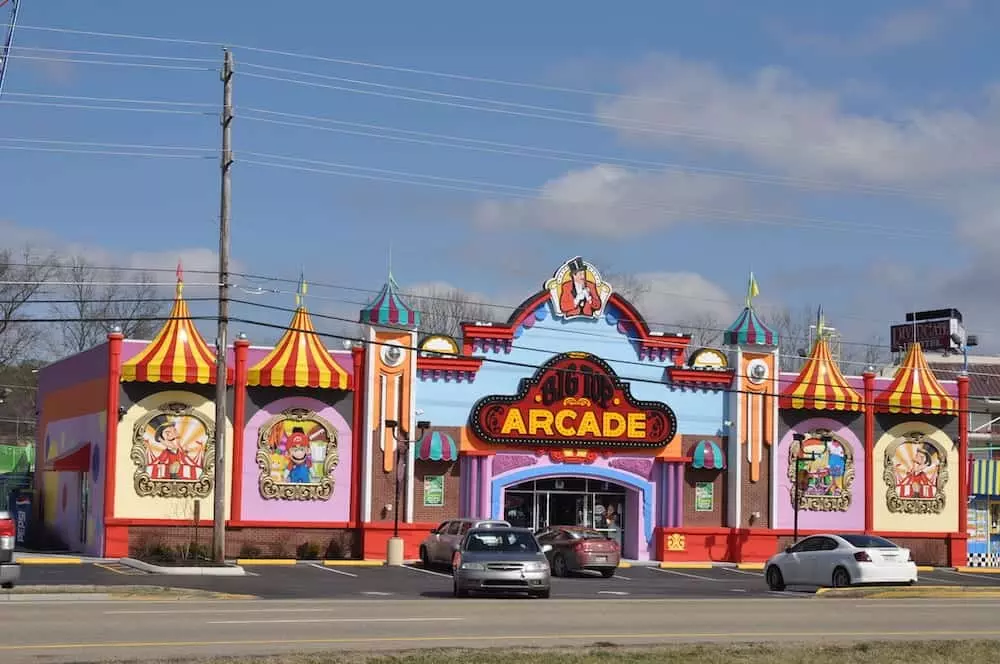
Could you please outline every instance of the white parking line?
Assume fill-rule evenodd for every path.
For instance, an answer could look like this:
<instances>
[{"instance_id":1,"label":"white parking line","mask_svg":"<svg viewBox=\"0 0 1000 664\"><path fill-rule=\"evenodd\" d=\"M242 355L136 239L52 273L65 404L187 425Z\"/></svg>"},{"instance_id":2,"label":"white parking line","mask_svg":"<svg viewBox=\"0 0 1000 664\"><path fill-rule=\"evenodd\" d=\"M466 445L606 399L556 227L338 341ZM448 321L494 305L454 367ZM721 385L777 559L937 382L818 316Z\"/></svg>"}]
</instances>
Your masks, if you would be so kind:
<instances>
[{"instance_id":1,"label":"white parking line","mask_svg":"<svg viewBox=\"0 0 1000 664\"><path fill-rule=\"evenodd\" d=\"M357 578L358 575L344 571L327 567L316 563L312 563L308 566L328 572L342 575L350 577Z\"/></svg>"},{"instance_id":2,"label":"white parking line","mask_svg":"<svg viewBox=\"0 0 1000 664\"><path fill-rule=\"evenodd\" d=\"M948 570L937 570L944 573L966 577L976 578L982 580L988 575L968 573L956 571ZM990 579L991 581L994 579ZM1000 581L1000 579L997 580Z\"/></svg>"},{"instance_id":3,"label":"white parking line","mask_svg":"<svg viewBox=\"0 0 1000 664\"><path fill-rule=\"evenodd\" d=\"M626 596L630 594L628 592L620 591L605 591L601 590L596 594L603 595Z\"/></svg>"},{"instance_id":4,"label":"white parking line","mask_svg":"<svg viewBox=\"0 0 1000 664\"><path fill-rule=\"evenodd\" d=\"M447 574L426 569L420 567L416 567L408 565L404 565L405 568L410 570L438 576L442 577L451 578L454 576L451 574Z\"/></svg>"},{"instance_id":5,"label":"white parking line","mask_svg":"<svg viewBox=\"0 0 1000 664\"><path fill-rule=\"evenodd\" d=\"M284 623L347 623L404 622L451 622L464 620L464 618L456 617L405 617L403 618L336 618L277 620L245 620L223 621L208 621L207 624L221 625L226 624L261 624Z\"/></svg>"},{"instance_id":6,"label":"white parking line","mask_svg":"<svg viewBox=\"0 0 1000 664\"><path fill-rule=\"evenodd\" d=\"M704 576L701 576L684 572L680 572L675 570L656 567L650 567L650 569L663 573L672 574L684 577L713 582L720 582L722 579L716 579Z\"/></svg>"},{"instance_id":7,"label":"white parking line","mask_svg":"<svg viewBox=\"0 0 1000 664\"><path fill-rule=\"evenodd\" d=\"M621 575L616 573L617 574L614 574L612 578L620 579L629 581L632 580L632 577L629 577Z\"/></svg>"},{"instance_id":8,"label":"white parking line","mask_svg":"<svg viewBox=\"0 0 1000 664\"><path fill-rule=\"evenodd\" d=\"M734 568L724 567L720 569L723 569L729 572L751 576L759 578L763 577L763 573L750 571L741 570Z\"/></svg>"}]
</instances>

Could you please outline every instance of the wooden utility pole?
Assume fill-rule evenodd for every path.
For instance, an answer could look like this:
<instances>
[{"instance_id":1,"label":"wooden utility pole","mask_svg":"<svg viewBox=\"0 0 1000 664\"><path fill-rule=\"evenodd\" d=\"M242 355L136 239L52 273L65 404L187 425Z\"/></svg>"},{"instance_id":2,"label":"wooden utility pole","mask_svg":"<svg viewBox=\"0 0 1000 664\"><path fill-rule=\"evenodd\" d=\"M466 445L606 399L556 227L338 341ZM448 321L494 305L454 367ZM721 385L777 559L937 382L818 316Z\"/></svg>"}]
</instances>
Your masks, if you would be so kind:
<instances>
[{"instance_id":1,"label":"wooden utility pole","mask_svg":"<svg viewBox=\"0 0 1000 664\"><path fill-rule=\"evenodd\" d=\"M222 135L221 160L221 187L219 241L219 265L218 332L216 342L216 368L214 478L213 534L213 560L222 563L225 559L225 516L227 463L226 454L227 393L228 299L231 189L231 169L233 161L231 148L232 102L232 88L234 68L232 53L227 49L224 53L224 62L221 77L223 84L223 108L221 117Z\"/></svg>"}]
</instances>

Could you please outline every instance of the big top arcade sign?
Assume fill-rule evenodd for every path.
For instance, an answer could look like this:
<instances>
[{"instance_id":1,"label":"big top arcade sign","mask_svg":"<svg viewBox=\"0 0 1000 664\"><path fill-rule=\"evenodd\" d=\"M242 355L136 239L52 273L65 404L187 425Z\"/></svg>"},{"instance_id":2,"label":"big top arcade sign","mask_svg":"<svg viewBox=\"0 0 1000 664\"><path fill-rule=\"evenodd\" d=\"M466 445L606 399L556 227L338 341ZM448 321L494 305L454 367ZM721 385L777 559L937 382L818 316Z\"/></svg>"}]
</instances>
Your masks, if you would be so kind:
<instances>
[{"instance_id":1,"label":"big top arcade sign","mask_svg":"<svg viewBox=\"0 0 1000 664\"><path fill-rule=\"evenodd\" d=\"M638 400L633 397L628 383L622 382L610 366L596 355L580 352L570 352L555 356L541 366L531 378L522 379L517 395L488 395L475 403L470 414L470 427L475 435L486 442L498 445L536 447L627 448L652 448L666 446L678 432L675 412L664 403Z\"/></svg>"}]
</instances>

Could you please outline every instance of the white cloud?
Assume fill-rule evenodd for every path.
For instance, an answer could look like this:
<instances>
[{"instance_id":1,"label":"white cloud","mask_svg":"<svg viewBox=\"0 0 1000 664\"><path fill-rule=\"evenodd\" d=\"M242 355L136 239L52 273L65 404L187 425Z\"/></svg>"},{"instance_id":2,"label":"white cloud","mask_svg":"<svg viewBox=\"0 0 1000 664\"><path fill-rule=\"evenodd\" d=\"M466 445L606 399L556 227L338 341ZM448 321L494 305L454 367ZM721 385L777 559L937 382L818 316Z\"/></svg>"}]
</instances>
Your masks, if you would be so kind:
<instances>
[{"instance_id":1,"label":"white cloud","mask_svg":"<svg viewBox=\"0 0 1000 664\"><path fill-rule=\"evenodd\" d=\"M710 208L723 208L738 215L738 209L746 203L749 196L743 183L711 176L677 172L659 172L637 171L614 165L602 164L585 169L570 171L545 183L541 188L538 197L530 200L493 200L482 203L475 212L475 220L484 227L505 229L516 226L575 232L589 236L619 237L636 235L668 227L676 222L713 216Z\"/></svg>"},{"instance_id":2,"label":"white cloud","mask_svg":"<svg viewBox=\"0 0 1000 664\"><path fill-rule=\"evenodd\" d=\"M639 296L634 303L653 329L675 326L681 323L691 323L701 320L714 320L723 327L728 326L737 315L740 305L720 286L699 274L690 272L648 272L634 275L634 279L647 288L647 292Z\"/></svg>"},{"instance_id":3,"label":"white cloud","mask_svg":"<svg viewBox=\"0 0 1000 664\"><path fill-rule=\"evenodd\" d=\"M838 35L825 32L819 33L795 31L785 26L778 29L781 39L791 47L813 50L832 55L862 57L912 46L925 42L941 33L958 13L968 8L968 0L946 0L918 8L912 7L888 13L871 20L854 33Z\"/></svg>"},{"instance_id":4,"label":"white cloud","mask_svg":"<svg viewBox=\"0 0 1000 664\"><path fill-rule=\"evenodd\" d=\"M1000 107L994 95L988 98L986 108L977 114L961 108L939 109L902 108L883 115L853 113L844 108L842 93L807 86L782 68L766 67L744 80L731 79L712 66L664 56L650 58L628 73L626 94L598 104L598 116L628 139L672 147L694 147L704 152L739 155L761 165L799 177L855 179L870 185L911 185L977 175L996 168L1000 137Z\"/></svg>"}]
</instances>

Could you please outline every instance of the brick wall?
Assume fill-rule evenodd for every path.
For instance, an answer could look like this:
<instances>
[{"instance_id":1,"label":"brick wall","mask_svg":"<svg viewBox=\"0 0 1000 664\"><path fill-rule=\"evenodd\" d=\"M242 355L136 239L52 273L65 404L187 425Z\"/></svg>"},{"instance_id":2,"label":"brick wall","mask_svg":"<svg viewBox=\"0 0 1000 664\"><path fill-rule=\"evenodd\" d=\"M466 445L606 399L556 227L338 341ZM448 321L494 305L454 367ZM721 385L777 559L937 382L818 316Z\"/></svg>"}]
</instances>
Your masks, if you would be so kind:
<instances>
[{"instance_id":1,"label":"brick wall","mask_svg":"<svg viewBox=\"0 0 1000 664\"><path fill-rule=\"evenodd\" d=\"M683 525L693 527L720 527L724 525L727 507L726 470L719 470L697 469L689 465L685 469L685 483L683 503ZM700 512L695 510L696 483L708 482L713 484L714 505L712 512ZM719 445L722 450L726 450L728 444L725 437L684 435L682 439L682 449L685 456L692 456L697 443L702 440L710 440Z\"/></svg>"},{"instance_id":2,"label":"brick wall","mask_svg":"<svg viewBox=\"0 0 1000 664\"><path fill-rule=\"evenodd\" d=\"M774 446L762 445L762 455L760 463L760 476L757 482L750 482L750 464L747 460L746 447L741 447L740 459L727 458L727 463L731 466L737 463L741 464L741 469L743 481L742 492L742 523L737 525L743 528L769 528L771 523L770 504L771 474L770 469L771 457L774 452ZM756 511L760 516L750 525L750 515Z\"/></svg>"},{"instance_id":3,"label":"brick wall","mask_svg":"<svg viewBox=\"0 0 1000 664\"><path fill-rule=\"evenodd\" d=\"M446 519L458 517L460 512L460 462L425 461L417 460L414 470L414 521L420 523L432 522L437 523ZM445 476L444 485L444 506L438 507L424 506L424 477Z\"/></svg>"},{"instance_id":4,"label":"brick wall","mask_svg":"<svg viewBox=\"0 0 1000 664\"><path fill-rule=\"evenodd\" d=\"M360 558L360 538L355 531L343 529L269 528L228 528L226 535L226 558L296 558L299 545L307 545L318 550L318 557L323 559ZM210 551L212 546L212 528L203 526L197 529L192 526L131 526L129 530L129 555L141 557L143 550L147 551L156 546L165 546L172 549L196 543Z\"/></svg>"}]
</instances>

